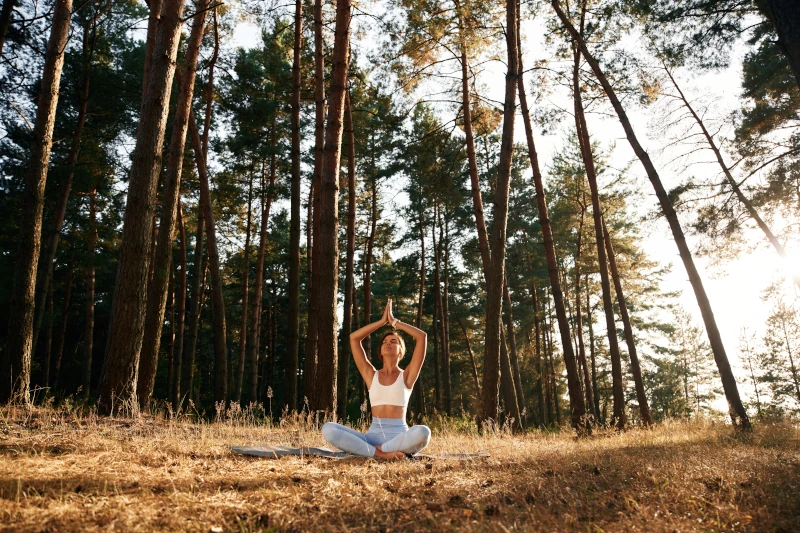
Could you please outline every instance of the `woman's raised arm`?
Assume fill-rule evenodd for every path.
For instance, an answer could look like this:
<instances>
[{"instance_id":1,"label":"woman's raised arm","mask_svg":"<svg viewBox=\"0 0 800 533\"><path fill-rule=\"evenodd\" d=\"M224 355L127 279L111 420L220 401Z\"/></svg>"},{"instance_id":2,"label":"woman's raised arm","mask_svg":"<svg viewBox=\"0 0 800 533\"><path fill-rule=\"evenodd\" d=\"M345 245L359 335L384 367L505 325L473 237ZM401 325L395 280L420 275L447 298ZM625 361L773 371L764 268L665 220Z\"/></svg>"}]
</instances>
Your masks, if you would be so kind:
<instances>
[{"instance_id":1,"label":"woman's raised arm","mask_svg":"<svg viewBox=\"0 0 800 533\"><path fill-rule=\"evenodd\" d=\"M414 351L411 360L404 371L405 383L407 388L412 388L418 378L420 371L425 359L427 344L427 334L423 331L411 325L397 320L392 314L390 300L388 310L388 319L390 324L397 329L405 332L411 336L415 342Z\"/></svg>"},{"instance_id":2,"label":"woman's raised arm","mask_svg":"<svg viewBox=\"0 0 800 533\"><path fill-rule=\"evenodd\" d=\"M364 326L355 331L350 334L350 346L356 366L368 387L369 387L373 379L376 370L372 364L367 360L365 351L361 342L373 332L388 323L388 303L383 315L379 320Z\"/></svg>"}]
</instances>

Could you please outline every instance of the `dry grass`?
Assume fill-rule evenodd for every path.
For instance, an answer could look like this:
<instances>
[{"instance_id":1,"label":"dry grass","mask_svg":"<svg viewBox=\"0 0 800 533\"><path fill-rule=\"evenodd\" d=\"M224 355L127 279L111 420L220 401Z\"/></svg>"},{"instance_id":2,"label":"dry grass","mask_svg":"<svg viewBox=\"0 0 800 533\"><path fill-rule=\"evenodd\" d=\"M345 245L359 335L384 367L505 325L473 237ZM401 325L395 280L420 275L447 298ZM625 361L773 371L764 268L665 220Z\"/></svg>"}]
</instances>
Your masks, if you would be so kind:
<instances>
[{"instance_id":1,"label":"dry grass","mask_svg":"<svg viewBox=\"0 0 800 533\"><path fill-rule=\"evenodd\" d=\"M302 531L364 530L371 531L452 530L503 531L800 531L800 430L786 425L758 426L752 435L734 437L727 426L701 422L664 424L651 431L634 430L620 435L604 434L577 442L569 433L481 436L449 429L434 429L430 452L490 452L493 458L468 462L450 461L384 463L366 459L339 461L294 456L278 460L238 457L227 451L230 445L283 444L323 445L320 434L302 420L286 421L282 427L265 427L242 421L198 425L187 421L102 419L51 410L22 411L7 409L0 411L0 531L240 531L279 530Z\"/></svg>"}]
</instances>

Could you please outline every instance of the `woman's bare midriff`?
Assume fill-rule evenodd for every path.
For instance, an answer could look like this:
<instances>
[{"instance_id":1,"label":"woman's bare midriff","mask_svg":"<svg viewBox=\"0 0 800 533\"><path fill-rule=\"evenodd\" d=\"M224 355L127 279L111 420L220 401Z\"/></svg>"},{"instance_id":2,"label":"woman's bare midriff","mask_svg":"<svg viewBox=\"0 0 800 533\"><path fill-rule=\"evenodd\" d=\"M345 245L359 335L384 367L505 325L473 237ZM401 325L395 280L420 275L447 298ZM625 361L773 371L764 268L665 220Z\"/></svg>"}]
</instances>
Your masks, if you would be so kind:
<instances>
[{"instance_id":1,"label":"woman's bare midriff","mask_svg":"<svg viewBox=\"0 0 800 533\"><path fill-rule=\"evenodd\" d=\"M381 405L377 406L373 406L371 411L373 417L384 418L405 419L406 415L406 408L402 406L386 405Z\"/></svg>"}]
</instances>

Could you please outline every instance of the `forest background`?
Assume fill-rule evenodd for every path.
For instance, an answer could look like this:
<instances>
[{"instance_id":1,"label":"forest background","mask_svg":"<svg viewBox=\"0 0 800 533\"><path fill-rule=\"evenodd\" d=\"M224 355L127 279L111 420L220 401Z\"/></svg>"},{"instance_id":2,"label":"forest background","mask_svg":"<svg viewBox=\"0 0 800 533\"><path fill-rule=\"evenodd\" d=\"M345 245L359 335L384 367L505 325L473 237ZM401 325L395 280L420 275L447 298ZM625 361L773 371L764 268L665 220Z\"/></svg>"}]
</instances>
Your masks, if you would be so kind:
<instances>
[{"instance_id":1,"label":"forest background","mask_svg":"<svg viewBox=\"0 0 800 533\"><path fill-rule=\"evenodd\" d=\"M395 298L397 314L429 331L429 357L411 411L479 414L492 419L486 390L502 382L501 406L518 423L559 425L575 413L576 390L600 423L624 423L625 405L636 423L645 417L643 391L655 419L715 414L724 403L714 359L684 274L646 180L598 83L548 3L522 4L520 22L525 72L547 197L566 310L551 300L555 282L548 272L522 122L528 117L516 117L513 158L509 160L500 80L505 77L508 5L483 4L394 2L353 6L348 100L339 117L343 166L338 211L339 319L346 327L377 318L383 301ZM136 351L134 371L135 404L183 409L212 413L233 402L260 404L264 414L290 407L329 408L330 382L342 415L359 418L366 393L341 346L342 357L328 365L314 339L320 295L310 291L309 251L332 252L305 217L293 249L289 206L302 196L302 213L331 213L311 199L311 178L321 170L323 122L318 78L334 79L337 47L334 6L306 5L301 57L299 123L292 127L293 6L264 3L186 5L193 17L180 47L169 125L184 135L153 135L148 157L158 162L158 206L138 247L123 253L151 256L147 281L128 290L149 292L139 316L144 347L110 334L117 290L127 277L116 270L127 241L122 232L128 180L133 181L145 123L139 112L146 64L146 7L133 2L87 2L69 20L64 69L43 205L42 240L27 365L34 398L98 398L102 411L114 411L108 355ZM647 132L648 144L700 264L746 408L761 417L798 414L800 395L794 352L800 337L794 285L721 170L708 141L716 140L746 195L784 245L789 267L796 264L798 86L761 6L726 5L719 15L691 2L584 2L566 6L589 21L580 31L618 91L637 132ZM11 283L1 292L3 319L13 330L20 265L19 237L28 226L24 180L30 166L41 71L47 74L44 37L57 28L60 1L53 6L6 1L8 21L2 59L2 270ZM498 298L475 227L475 184L481 185L491 232L503 174L510 180L504 322L498 346L489 342L483 311ZM587 152L597 172L602 204L628 305L609 287L587 179ZM3 340L3 384L16 392L15 339ZM575 87L585 100L590 145L576 135ZM474 120L474 155L464 152L465 94ZM686 105L693 105L712 135L704 137ZM632 343L639 345L641 371L631 368ZM726 270L730 285L716 284L707 275ZM619 316L625 308L631 312L632 337ZM355 202L352 241L344 229ZM702 32L687 22L699 8ZM470 50L469 67L452 43ZM179 175L184 189L169 189ZM175 213L166 208L179 195Z\"/></svg>"}]
</instances>

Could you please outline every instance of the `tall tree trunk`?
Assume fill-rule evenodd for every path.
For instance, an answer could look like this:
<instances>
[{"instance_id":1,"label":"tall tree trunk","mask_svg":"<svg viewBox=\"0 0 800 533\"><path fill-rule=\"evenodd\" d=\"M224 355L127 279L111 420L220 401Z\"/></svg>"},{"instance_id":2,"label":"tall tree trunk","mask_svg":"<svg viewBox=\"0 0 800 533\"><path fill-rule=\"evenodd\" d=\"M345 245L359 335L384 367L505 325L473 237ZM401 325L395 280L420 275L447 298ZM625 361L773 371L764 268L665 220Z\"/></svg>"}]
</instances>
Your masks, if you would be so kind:
<instances>
[{"instance_id":1,"label":"tall tree trunk","mask_svg":"<svg viewBox=\"0 0 800 533\"><path fill-rule=\"evenodd\" d=\"M343 346L339 363L337 411L341 417L345 418L348 396L349 372L352 355L349 345L349 337L351 332L354 286L355 223L356 219L355 160L355 139L350 94L349 89L346 94L345 113L348 155L348 192L346 267L344 295L344 317L342 334Z\"/></svg>"},{"instance_id":2,"label":"tall tree trunk","mask_svg":"<svg viewBox=\"0 0 800 533\"><path fill-rule=\"evenodd\" d=\"M174 346L176 330L175 325L175 272L170 272L168 291L168 306L170 310L169 320L170 324L170 328L168 342L167 376L167 397L169 397L172 387L174 376L174 359L175 353Z\"/></svg>"},{"instance_id":3,"label":"tall tree trunk","mask_svg":"<svg viewBox=\"0 0 800 533\"><path fill-rule=\"evenodd\" d=\"M501 333L503 290L506 253L507 221L513 147L514 120L516 112L517 83L520 73L518 67L519 62L517 6L516 0L506 0L506 26L507 68L505 87L503 123L496 189L494 193L492 233L489 245L490 249L491 269L485 272L487 301L486 306L486 337L484 362L482 418L497 420L497 401L499 365L501 356Z\"/></svg>"},{"instance_id":4,"label":"tall tree trunk","mask_svg":"<svg viewBox=\"0 0 800 533\"><path fill-rule=\"evenodd\" d=\"M692 107L675 80L671 71L667 68L666 64L662 63L666 72L678 93L681 100L700 128L719 164L728 184L747 212L783 260L787 259L785 249L755 208L752 203L744 194L729 170L730 168L725 161L711 134L707 130L702 120ZM800 289L800 275L791 273L792 278L796 286Z\"/></svg>"},{"instance_id":5,"label":"tall tree trunk","mask_svg":"<svg viewBox=\"0 0 800 533\"><path fill-rule=\"evenodd\" d=\"M443 342L443 361L442 372L444 380L444 389L447 399L446 401L447 413L451 414L453 407L450 364L451 359L450 352L449 331L450 333L449 308L449 259L450 249L449 222L447 210L445 207L445 213L443 217L444 233L443 237L440 225L440 247L444 247L444 258L442 266L443 290L442 324Z\"/></svg>"},{"instance_id":6,"label":"tall tree trunk","mask_svg":"<svg viewBox=\"0 0 800 533\"><path fill-rule=\"evenodd\" d=\"M364 259L363 286L363 302L364 324L368 324L372 322L371 317L371 273L373 257L374 245L377 227L377 188L375 178L373 175L370 179L371 202L370 221L370 231L366 246L366 255ZM371 336L367 336L364 344L367 361L372 362L372 348Z\"/></svg>"},{"instance_id":7,"label":"tall tree trunk","mask_svg":"<svg viewBox=\"0 0 800 533\"><path fill-rule=\"evenodd\" d=\"M535 353L536 361L536 365L538 375L536 388L537 392L537 398L539 406L539 421L543 426L547 424L544 397L545 375L543 369L544 369L542 353L541 332L541 323L540 312L538 304L537 287L533 285L531 292L533 298L534 318Z\"/></svg>"},{"instance_id":8,"label":"tall tree trunk","mask_svg":"<svg viewBox=\"0 0 800 533\"><path fill-rule=\"evenodd\" d=\"M354 284L352 300L353 304L353 317L355 330L360 329L360 314L358 304L358 292ZM361 408L366 400L366 384L363 379L358 379L358 396L359 408Z\"/></svg>"},{"instance_id":9,"label":"tall tree trunk","mask_svg":"<svg viewBox=\"0 0 800 533\"><path fill-rule=\"evenodd\" d=\"M66 44L69 32L72 0L56 0L40 90L29 164L26 176L22 204L20 232L18 250L15 260L15 274L11 294L9 327L6 347L2 355L2 365L0 369L0 404L17 397L27 404L30 400L29 395L36 280L41 240L44 194L53 139L53 132Z\"/></svg>"},{"instance_id":10,"label":"tall tree trunk","mask_svg":"<svg viewBox=\"0 0 800 533\"><path fill-rule=\"evenodd\" d=\"M585 420L585 406L580 387L576 358L572 347L570 330L565 308L564 300L559 278L558 266L552 232L543 185L542 176L535 147L526 95L524 90L522 61L519 60L519 93L522 118L525 130L529 157L533 174L539 218L542 229L544 245L548 271L564 354L570 401L571 421L573 426L581 432L583 427L588 427Z\"/></svg>"},{"instance_id":11,"label":"tall tree trunk","mask_svg":"<svg viewBox=\"0 0 800 533\"><path fill-rule=\"evenodd\" d=\"M501 327L501 342L500 365L501 387L503 397L503 401L507 412L507 415L515 421L516 427L523 428L520 409L513 378L513 371L510 362L506 336L504 331Z\"/></svg>"},{"instance_id":12,"label":"tall tree trunk","mask_svg":"<svg viewBox=\"0 0 800 533\"><path fill-rule=\"evenodd\" d=\"M149 8L147 32L145 43L145 49L144 66L142 80L142 99L146 93L149 83L150 71L154 49L156 45L156 41L163 8L163 4L164 0L149 0L147 4Z\"/></svg>"},{"instance_id":13,"label":"tall tree trunk","mask_svg":"<svg viewBox=\"0 0 800 533\"><path fill-rule=\"evenodd\" d=\"M187 402L192 399L192 390L194 379L194 363L196 351L198 331L200 320L203 281L206 267L204 263L203 240L204 231L203 208L198 205L197 220L197 225L193 263L192 291L188 324L189 336L185 346L183 358L183 368L181 384L181 389Z\"/></svg>"},{"instance_id":14,"label":"tall tree trunk","mask_svg":"<svg viewBox=\"0 0 800 533\"><path fill-rule=\"evenodd\" d=\"M552 392L554 403L554 407L556 423L559 427L561 424L561 417L560 398L558 392L558 382L555 370L555 350L553 337L554 331L551 311L549 305L549 299L547 299L546 311L548 318L547 328L548 338L548 349L550 373L552 384Z\"/></svg>"},{"instance_id":15,"label":"tall tree trunk","mask_svg":"<svg viewBox=\"0 0 800 533\"><path fill-rule=\"evenodd\" d=\"M45 351L43 367L43 383L45 387L50 387L50 381L52 361L51 357L52 353L52 344L54 317L54 305L53 284L51 283L48 289L47 303L46 301L48 318L45 327L47 328L45 340Z\"/></svg>"},{"instance_id":16,"label":"tall tree trunk","mask_svg":"<svg viewBox=\"0 0 800 533\"><path fill-rule=\"evenodd\" d=\"M461 34L461 93L462 99L461 104L464 121L465 141L467 149L467 155L474 214L475 218L482 263L484 273L489 271L491 261L489 247L488 231L486 225L477 164L474 135L472 127L471 106L471 101L469 89L469 67L463 17L460 5L456 0L456 7L459 19L459 30Z\"/></svg>"},{"instance_id":17,"label":"tall tree trunk","mask_svg":"<svg viewBox=\"0 0 800 533\"><path fill-rule=\"evenodd\" d=\"M591 364L591 387L593 391L594 403L594 411L598 421L604 424L605 420L600 418L599 394L597 380L597 371L595 351L595 344L593 328L593 316L592 309L590 305L590 297L588 279L588 274L585 275L586 297L586 305L589 339L589 344Z\"/></svg>"},{"instance_id":18,"label":"tall tree trunk","mask_svg":"<svg viewBox=\"0 0 800 533\"><path fill-rule=\"evenodd\" d=\"M617 114L635 153L642 163L654 188L663 212L669 224L680 255L685 267L699 305L716 363L719 370L731 417L735 427L747 430L751 428L749 418L739 395L737 384L729 362L711 306L700 276L695 265L678 218L658 173L648 155L638 141L630 122L617 96L595 58L589 51L584 41L561 9L558 0L550 0L552 5L563 25L578 44L584 57L588 61Z\"/></svg>"},{"instance_id":19,"label":"tall tree trunk","mask_svg":"<svg viewBox=\"0 0 800 533\"><path fill-rule=\"evenodd\" d=\"M544 316L542 322L542 329L541 333L542 337L542 349L541 370L540 374L544 384L546 406L547 410L546 415L546 425L552 425L554 418L552 396L552 385L550 375L548 334L549 328L549 322L548 317Z\"/></svg>"},{"instance_id":20,"label":"tall tree trunk","mask_svg":"<svg viewBox=\"0 0 800 533\"><path fill-rule=\"evenodd\" d=\"M437 407L449 416L451 409L450 382L449 377L449 363L447 360L447 340L445 332L445 328L444 307L442 298L441 281L441 250L443 246L443 233L439 227L439 244L437 248L434 236L434 296L436 300L436 310L437 314L439 339L441 342L441 355L439 359L439 370L441 377L441 404ZM436 224L439 220L438 204L434 204L434 227L433 229L434 235L436 230Z\"/></svg>"},{"instance_id":21,"label":"tall tree trunk","mask_svg":"<svg viewBox=\"0 0 800 533\"><path fill-rule=\"evenodd\" d=\"M301 66L302 38L303 31L302 0L295 0L295 23L292 76L291 127L291 202L289 254L290 258L288 287L289 305L286 372L286 403L290 411L294 411L297 404L297 380L299 355L300 293L300 210L301 206L300 137Z\"/></svg>"},{"instance_id":22,"label":"tall tree trunk","mask_svg":"<svg viewBox=\"0 0 800 533\"><path fill-rule=\"evenodd\" d=\"M777 44L790 66L799 87L800 87L800 5L794 0L757 0L757 5L766 3L769 17L774 26L778 36Z\"/></svg>"},{"instance_id":23,"label":"tall tree trunk","mask_svg":"<svg viewBox=\"0 0 800 533\"><path fill-rule=\"evenodd\" d=\"M261 195L262 209L261 224L259 238L259 246L256 264L256 277L254 285L254 297L252 305L250 339L248 344L249 378L249 401L253 403L257 402L258 380L258 365L263 295L263 280L266 245L268 238L268 226L269 216L274 195L274 186L277 170L276 153L273 151L270 157L270 171L269 186L265 182L263 168L262 172ZM275 148L277 134L274 119L271 133L273 150Z\"/></svg>"},{"instance_id":24,"label":"tall tree trunk","mask_svg":"<svg viewBox=\"0 0 800 533\"><path fill-rule=\"evenodd\" d=\"M585 345L583 337L583 329L581 307L581 274L582 240L586 208L585 204L581 204L581 214L577 237L575 260L575 326L578 343L578 354L581 366L583 370L584 386L584 390L586 398L586 404L591 411L595 422L597 421L597 414L594 409L594 393L587 361Z\"/></svg>"},{"instance_id":25,"label":"tall tree trunk","mask_svg":"<svg viewBox=\"0 0 800 533\"><path fill-rule=\"evenodd\" d=\"M179 202L177 213L178 232L180 241L179 248L180 271L177 289L176 331L174 343L173 376L172 386L169 392L173 410L176 414L180 410L183 350L185 333L185 326L187 283L187 271L186 233L182 211L182 207Z\"/></svg>"},{"instance_id":26,"label":"tall tree trunk","mask_svg":"<svg viewBox=\"0 0 800 533\"><path fill-rule=\"evenodd\" d=\"M456 318L457 322L462 331L467 346L470 359L473 377L475 382L476 398L480 399L481 395L480 393L481 389L476 363L474 355L469 338L468 334L460 318Z\"/></svg>"},{"instance_id":27,"label":"tall tree trunk","mask_svg":"<svg viewBox=\"0 0 800 533\"><path fill-rule=\"evenodd\" d=\"M416 327L422 330L422 323L425 288L426 273L425 260L425 240L424 217L424 211L422 207L422 192L420 188L419 192L420 196L419 225L420 239L420 274L419 291L416 321ZM420 372L414 392L415 404L419 416L425 415L424 389Z\"/></svg>"},{"instance_id":28,"label":"tall tree trunk","mask_svg":"<svg viewBox=\"0 0 800 533\"><path fill-rule=\"evenodd\" d=\"M316 409L336 414L336 398L338 353L337 330L338 250L338 202L340 159L347 78L349 70L351 5L350 0L339 0L337 4L335 36L332 58L331 88L325 135L324 165L321 184L319 260L318 311L318 380Z\"/></svg>"},{"instance_id":29,"label":"tall tree trunk","mask_svg":"<svg viewBox=\"0 0 800 533\"><path fill-rule=\"evenodd\" d=\"M99 391L98 408L101 413L123 410L136 411L138 407L136 387L138 378L139 360L144 334L147 293L147 281L150 268L149 251L151 244L157 182L161 167L163 143L169 107L169 102L182 23L183 0L166 0L163 7L150 69L148 86L142 105L137 141L132 158L117 274L103 370Z\"/></svg>"},{"instance_id":30,"label":"tall tree trunk","mask_svg":"<svg viewBox=\"0 0 800 533\"><path fill-rule=\"evenodd\" d=\"M524 394L522 386L521 379L513 320L512 300L511 299L506 278L504 281L504 297L508 307L506 315L506 325L508 345L508 350L513 379L513 383L520 412L525 409ZM524 421L521 417L519 420L521 425L525 425Z\"/></svg>"},{"instance_id":31,"label":"tall tree trunk","mask_svg":"<svg viewBox=\"0 0 800 533\"><path fill-rule=\"evenodd\" d=\"M3 0L2 7L0 11L0 57L2 57L2 52L7 32L10 25L11 16L16 0Z\"/></svg>"},{"instance_id":32,"label":"tall tree trunk","mask_svg":"<svg viewBox=\"0 0 800 533\"><path fill-rule=\"evenodd\" d=\"M60 326L56 336L54 350L54 367L52 379L54 388L58 386L61 365L64 348L69 315L69 311L74 275L72 261L67 264L67 276L65 294L62 309Z\"/></svg>"},{"instance_id":33,"label":"tall tree trunk","mask_svg":"<svg viewBox=\"0 0 800 533\"><path fill-rule=\"evenodd\" d=\"M311 280L308 291L308 329L306 355L304 370L304 392L312 408L316 408L317 379L319 325L318 321L319 311L319 295L320 255L319 250L321 235L321 196L324 167L326 98L324 80L324 52L322 0L315 0L313 15L314 21L315 95L315 141L313 183L313 238L313 250L309 263L311 270Z\"/></svg>"},{"instance_id":34,"label":"tall tree trunk","mask_svg":"<svg viewBox=\"0 0 800 533\"><path fill-rule=\"evenodd\" d=\"M78 93L78 114L68 155L66 164L68 171L63 183L61 193L58 200L40 259L40 264L49 265L54 261L65 216L68 201L79 155L82 135L87 115L88 104L90 89L90 71L96 36L96 24L103 11L98 10L93 18L88 19L83 29L82 49L83 63L83 72L82 79ZM33 336L33 350L37 345L43 314L44 302L49 284L52 282L50 275L52 269L43 267L40 271L35 306L35 318Z\"/></svg>"},{"instance_id":35,"label":"tall tree trunk","mask_svg":"<svg viewBox=\"0 0 800 533\"><path fill-rule=\"evenodd\" d=\"M440 355L439 332L439 308L438 299L434 298L434 311L432 319L433 339L433 345L434 395L434 407L436 411L441 412L442 408L441 380L440 377ZM436 249L435 238L435 231L432 231L433 236L433 248Z\"/></svg>"},{"instance_id":36,"label":"tall tree trunk","mask_svg":"<svg viewBox=\"0 0 800 533\"><path fill-rule=\"evenodd\" d=\"M248 209L246 235L244 251L244 265L242 275L242 299L239 344L238 363L235 378L235 382L232 397L232 402L236 403L240 403L241 398L247 349L248 329L247 313L248 309L249 290L249 272L250 262L249 255L252 220L252 184L253 178L251 173L248 189ZM255 327L255 321L251 321L250 327Z\"/></svg>"},{"instance_id":37,"label":"tall tree trunk","mask_svg":"<svg viewBox=\"0 0 800 533\"><path fill-rule=\"evenodd\" d=\"M203 149L194 117L194 113L190 113L190 130L197 168L200 180L201 207L205 210L204 221L206 226L208 263L211 276L213 334L214 342L214 397L215 403L225 403L227 395L227 358L225 304L222 290L221 269L216 236L215 223L210 197L209 182L205 159L202 155Z\"/></svg>"},{"instance_id":38,"label":"tall tree trunk","mask_svg":"<svg viewBox=\"0 0 800 533\"><path fill-rule=\"evenodd\" d=\"M97 238L96 217L96 188L89 193L89 223L87 251L86 296L84 341L84 350L82 364L82 392L84 397L88 399L90 392L94 334L95 298L95 250Z\"/></svg>"},{"instance_id":39,"label":"tall tree trunk","mask_svg":"<svg viewBox=\"0 0 800 533\"><path fill-rule=\"evenodd\" d=\"M180 86L173 123L169 151L169 157L164 178L162 215L159 227L153 267L153 280L149 285L143 337L140 354L137 393L140 408L147 411L153 392L158 364L158 356L167 298L167 288L172 271L172 260L177 214L179 208L185 144L194 89L198 57L205 25L206 11L210 0L199 0L197 4L198 13L194 16L182 72L178 74Z\"/></svg>"},{"instance_id":40,"label":"tall tree trunk","mask_svg":"<svg viewBox=\"0 0 800 533\"><path fill-rule=\"evenodd\" d=\"M630 319L613 248L604 218L602 224L606 249L608 256L610 268L620 310L620 315L623 325L627 345L631 362L631 373L633 374L641 418L644 425L649 426L653 424L653 420L651 416L649 406L645 392L641 369L635 343Z\"/></svg>"},{"instance_id":41,"label":"tall tree trunk","mask_svg":"<svg viewBox=\"0 0 800 533\"><path fill-rule=\"evenodd\" d=\"M573 71L573 90L576 130L579 141L582 157L588 181L590 186L599 271L601 280L602 294L612 368L613 412L614 423L619 430L624 429L627 421L621 362L617 333L613 309L613 301L611 291L603 230L602 213L599 197L599 190L591 146L591 142L585 118L580 90L580 85L577 65L579 60L579 55L575 57L576 67Z\"/></svg>"}]
</instances>

